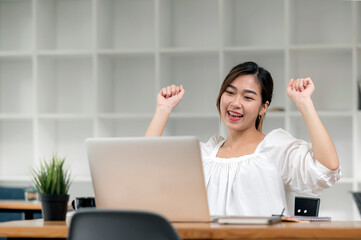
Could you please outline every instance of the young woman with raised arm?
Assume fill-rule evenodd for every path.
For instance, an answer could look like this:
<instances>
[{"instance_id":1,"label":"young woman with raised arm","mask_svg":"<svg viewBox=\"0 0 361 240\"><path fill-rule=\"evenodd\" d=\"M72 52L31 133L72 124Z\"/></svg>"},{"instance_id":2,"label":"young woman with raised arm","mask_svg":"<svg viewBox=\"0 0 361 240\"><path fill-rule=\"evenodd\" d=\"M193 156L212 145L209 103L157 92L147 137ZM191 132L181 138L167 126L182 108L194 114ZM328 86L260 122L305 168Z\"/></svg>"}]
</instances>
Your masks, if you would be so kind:
<instances>
[{"instance_id":1,"label":"young woman with raised arm","mask_svg":"<svg viewBox=\"0 0 361 240\"><path fill-rule=\"evenodd\" d=\"M211 137L207 143L201 143L202 158L209 205L211 215L239 215L264 216L279 213L285 208L285 214L293 214L292 208L294 199L292 197L294 192L314 195L318 195L321 191L333 185L341 176L339 160L333 143L327 131L321 121L314 107L311 96L315 89L313 82L310 78L291 79L287 85L287 95L297 106L307 126L312 144L293 137L283 129L275 129L266 135L262 133L262 125L267 109L271 103L273 91L273 80L271 74L266 70L253 62L246 62L236 66L229 72L221 86L216 103L218 111L228 130L228 135L226 139L219 136ZM157 108L145 136L161 136L172 110L182 99L185 94L183 86L172 85L162 89L157 96Z\"/></svg>"}]
</instances>

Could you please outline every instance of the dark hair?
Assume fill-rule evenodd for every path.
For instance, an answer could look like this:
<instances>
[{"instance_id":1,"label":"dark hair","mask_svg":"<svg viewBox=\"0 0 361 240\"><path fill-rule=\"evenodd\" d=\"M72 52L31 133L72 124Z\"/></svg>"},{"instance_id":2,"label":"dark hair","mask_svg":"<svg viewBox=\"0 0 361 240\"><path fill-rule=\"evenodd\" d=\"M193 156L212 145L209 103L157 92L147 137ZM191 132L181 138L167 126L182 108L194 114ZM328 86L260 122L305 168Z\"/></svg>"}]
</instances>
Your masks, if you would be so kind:
<instances>
[{"instance_id":1,"label":"dark hair","mask_svg":"<svg viewBox=\"0 0 361 240\"><path fill-rule=\"evenodd\" d=\"M220 115L220 102L222 94L226 91L226 89L234 80L240 76L247 75L254 75L256 79L260 85L261 89L262 104L264 104L268 101L270 105L272 99L273 91L273 79L270 73L266 69L259 67L256 63L252 62L244 62L232 68L221 85L217 100L216 106ZM255 125L256 129L261 132L262 131L262 127L264 116L261 116L261 119L257 118Z\"/></svg>"}]
</instances>

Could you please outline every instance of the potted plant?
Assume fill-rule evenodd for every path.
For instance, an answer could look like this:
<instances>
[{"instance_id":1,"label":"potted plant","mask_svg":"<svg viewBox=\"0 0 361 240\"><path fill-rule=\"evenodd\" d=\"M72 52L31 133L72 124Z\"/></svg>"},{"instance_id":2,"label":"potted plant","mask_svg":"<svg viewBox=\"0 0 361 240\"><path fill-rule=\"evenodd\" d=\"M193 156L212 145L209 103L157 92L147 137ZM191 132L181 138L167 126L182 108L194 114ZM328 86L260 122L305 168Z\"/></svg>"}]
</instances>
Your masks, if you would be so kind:
<instances>
[{"instance_id":1,"label":"potted plant","mask_svg":"<svg viewBox=\"0 0 361 240\"><path fill-rule=\"evenodd\" d=\"M40 195L40 199L42 207L42 212L44 221L64 221L66 217L67 210L69 197L68 192L71 182L69 169L65 169L64 162L65 164L65 158L61 158L54 154L50 162L44 161L40 163L40 169L36 170L33 170L33 182L37 189Z\"/></svg>"}]
</instances>

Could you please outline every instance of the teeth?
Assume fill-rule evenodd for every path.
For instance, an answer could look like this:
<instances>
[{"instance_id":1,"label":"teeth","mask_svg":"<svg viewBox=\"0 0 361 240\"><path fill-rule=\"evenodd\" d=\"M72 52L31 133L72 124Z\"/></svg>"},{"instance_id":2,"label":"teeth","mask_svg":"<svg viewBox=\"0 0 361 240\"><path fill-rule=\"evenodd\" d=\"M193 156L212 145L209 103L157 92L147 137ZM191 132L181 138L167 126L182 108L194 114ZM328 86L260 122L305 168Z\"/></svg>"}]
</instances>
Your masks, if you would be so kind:
<instances>
[{"instance_id":1,"label":"teeth","mask_svg":"<svg viewBox=\"0 0 361 240\"><path fill-rule=\"evenodd\" d=\"M228 112L229 114L235 117L242 117L242 115L235 114L231 112Z\"/></svg>"}]
</instances>

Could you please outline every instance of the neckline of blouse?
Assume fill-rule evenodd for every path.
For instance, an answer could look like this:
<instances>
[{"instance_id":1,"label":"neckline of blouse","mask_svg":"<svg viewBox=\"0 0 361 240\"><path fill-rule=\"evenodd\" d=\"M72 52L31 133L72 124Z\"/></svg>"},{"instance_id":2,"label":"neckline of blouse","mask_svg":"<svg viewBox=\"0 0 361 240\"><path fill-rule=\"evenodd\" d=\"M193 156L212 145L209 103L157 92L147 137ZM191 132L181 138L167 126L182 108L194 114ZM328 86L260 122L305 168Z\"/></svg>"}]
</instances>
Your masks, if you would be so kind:
<instances>
[{"instance_id":1,"label":"neckline of blouse","mask_svg":"<svg viewBox=\"0 0 361 240\"><path fill-rule=\"evenodd\" d=\"M254 152L250 154L243 155L238 157L226 158L217 157L217 154L221 146L222 146L226 139L224 139L217 144L212 153L211 156L215 158L215 159L222 160L241 160L245 158L249 158L254 156L258 154L261 150L263 146L266 139L266 138L270 138L268 137L273 131L277 130L275 129L273 130L267 134L266 135L263 139L257 146Z\"/></svg>"}]
</instances>

